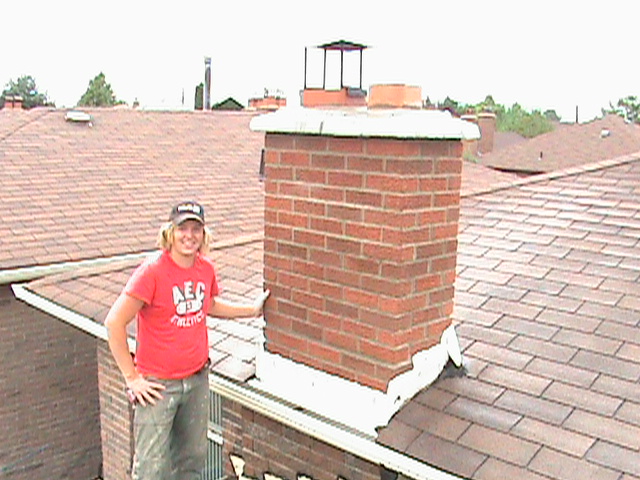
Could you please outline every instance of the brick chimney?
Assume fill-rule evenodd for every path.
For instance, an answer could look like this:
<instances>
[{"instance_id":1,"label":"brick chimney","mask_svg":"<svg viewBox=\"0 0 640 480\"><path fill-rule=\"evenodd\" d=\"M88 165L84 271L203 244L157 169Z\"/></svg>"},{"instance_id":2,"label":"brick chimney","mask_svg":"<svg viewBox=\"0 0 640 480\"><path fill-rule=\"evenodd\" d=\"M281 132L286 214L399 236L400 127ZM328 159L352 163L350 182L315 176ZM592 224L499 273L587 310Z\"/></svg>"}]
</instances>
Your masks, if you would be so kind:
<instances>
[{"instance_id":1,"label":"brick chimney","mask_svg":"<svg viewBox=\"0 0 640 480\"><path fill-rule=\"evenodd\" d=\"M368 104L368 108L413 108L418 109L422 108L422 87L402 84L377 84L371 85L370 90Z\"/></svg>"},{"instance_id":2,"label":"brick chimney","mask_svg":"<svg viewBox=\"0 0 640 480\"><path fill-rule=\"evenodd\" d=\"M265 145L266 174L264 278L272 294L265 311L266 352L383 392L393 378L411 369L413 356L439 343L444 330L451 325L456 261L463 138L478 138L477 126L452 117L447 112L407 110L354 112L309 109L283 110L253 119L252 129L266 132Z\"/></svg>"},{"instance_id":3,"label":"brick chimney","mask_svg":"<svg viewBox=\"0 0 640 480\"><path fill-rule=\"evenodd\" d=\"M478 149L481 154L489 153L493 151L494 141L494 137L496 129L496 115L489 112L485 112L477 114L477 122L481 133L481 137L478 143Z\"/></svg>"},{"instance_id":4,"label":"brick chimney","mask_svg":"<svg viewBox=\"0 0 640 480\"><path fill-rule=\"evenodd\" d=\"M17 95L7 95L5 98L4 108L8 110L21 110L22 108L23 103L23 99L21 96Z\"/></svg>"}]
</instances>

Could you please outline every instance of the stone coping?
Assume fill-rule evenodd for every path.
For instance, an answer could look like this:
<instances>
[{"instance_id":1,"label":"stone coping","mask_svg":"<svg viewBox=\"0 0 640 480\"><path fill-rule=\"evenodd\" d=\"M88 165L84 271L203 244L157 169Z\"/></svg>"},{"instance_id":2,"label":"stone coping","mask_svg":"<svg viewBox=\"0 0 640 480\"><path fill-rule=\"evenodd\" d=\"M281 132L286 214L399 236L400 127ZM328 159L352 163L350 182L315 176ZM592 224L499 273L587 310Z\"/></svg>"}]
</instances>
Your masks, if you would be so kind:
<instances>
[{"instance_id":1,"label":"stone coping","mask_svg":"<svg viewBox=\"0 0 640 480\"><path fill-rule=\"evenodd\" d=\"M369 110L363 107L347 109L285 108L275 112L255 117L250 124L251 130L275 133L285 133L350 137L385 137L411 139L471 140L480 138L480 132L477 125L452 116L449 112L428 110L388 109Z\"/></svg>"}]
</instances>

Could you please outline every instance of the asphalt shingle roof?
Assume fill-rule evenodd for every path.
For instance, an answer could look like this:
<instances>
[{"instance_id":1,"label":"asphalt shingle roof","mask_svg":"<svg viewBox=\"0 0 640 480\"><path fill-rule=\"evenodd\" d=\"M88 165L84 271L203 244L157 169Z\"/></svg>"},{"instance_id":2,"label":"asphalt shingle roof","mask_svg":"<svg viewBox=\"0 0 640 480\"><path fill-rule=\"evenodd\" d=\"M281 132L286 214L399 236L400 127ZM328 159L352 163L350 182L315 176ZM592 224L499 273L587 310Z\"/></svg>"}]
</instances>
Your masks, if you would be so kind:
<instances>
[{"instance_id":1,"label":"asphalt shingle roof","mask_svg":"<svg viewBox=\"0 0 640 480\"><path fill-rule=\"evenodd\" d=\"M640 263L640 152L634 155L523 180L495 174L477 165L464 164L454 319L464 352L465 370L447 369L438 381L407 403L380 433L379 441L412 457L465 477L480 479L563 479L588 478L630 480L640 477ZM160 138L151 132L119 148L127 140L104 138L90 149L92 160L108 151L92 173L107 179L136 179L128 198L153 206L145 211L137 203L126 212L142 211L143 228L115 241L115 252L148 249L173 194L164 192L161 186L175 180L190 153L195 147L199 176L178 176L197 182L192 196L206 195L211 220L235 219L212 251L226 298L252 298L262 287L262 184L254 178L263 138L249 131L247 114L163 114L156 112L95 112L96 128L112 121L115 130L142 132L139 121L163 132L159 151L172 150L173 162L153 151ZM59 149L59 140L46 139L50 132L80 127L57 122L53 113L43 116L42 136L35 120L0 142L0 161L10 158L14 170L32 150L46 167L37 171L42 179L23 168L31 183L14 173L11 182L0 180L20 192L38 181L49 188L29 225L39 231L62 222L55 195L86 200L77 206L83 219L104 211L96 208L105 191L72 194L65 175L56 175L58 165L76 182L91 181L63 165L62 158L82 155L83 149ZM100 323L137 261L85 268L29 283L27 289ZM260 338L261 322L232 322L210 319L212 355L217 371L241 380L253 374L252 346ZM85 256L104 254L91 243L104 239L106 215L97 227L103 235L63 233L58 239L64 249L74 239ZM24 237L12 233L10 243L0 238L0 269L20 263L14 252ZM136 162L143 162L147 151L162 164L146 176L136 170ZM48 262L56 258L34 234L26 243ZM173 124L190 124L194 116L210 125L197 129ZM13 229L27 217L4 216ZM207 148L194 139L212 131ZM106 199L118 203L124 189ZM81 137L74 129L61 138ZM47 149L52 149L53 162L45 159ZM9 157L6 152L7 138L12 139ZM12 212L27 212L14 203ZM68 160L78 168L80 160ZM119 171L132 168L133 174Z\"/></svg>"},{"instance_id":2,"label":"asphalt shingle roof","mask_svg":"<svg viewBox=\"0 0 640 480\"><path fill-rule=\"evenodd\" d=\"M483 165L498 169L526 173L546 173L617 157L640 151L640 125L627 123L620 117L613 114L582 124L556 124L554 130L525 141L519 141L510 145L504 133L496 132L496 143L493 152L480 157L479 162Z\"/></svg>"},{"instance_id":3,"label":"asphalt shingle roof","mask_svg":"<svg viewBox=\"0 0 640 480\"><path fill-rule=\"evenodd\" d=\"M640 476L640 155L623 159L619 165L530 183L484 195L464 198L462 202L454 318L466 361L465 373L448 368L437 382L400 410L380 435L379 441L424 461L467 478L489 478L620 479Z\"/></svg>"},{"instance_id":4,"label":"asphalt shingle roof","mask_svg":"<svg viewBox=\"0 0 640 480\"><path fill-rule=\"evenodd\" d=\"M0 237L0 269L29 266L115 255L153 249L160 222L167 219L171 204L189 198L196 198L203 204L218 239L262 230L262 186L258 173L265 134L251 132L247 126L255 113L210 112L159 112L103 109L86 110L92 117L92 125L65 121L65 110L44 110L30 111L0 111L0 197L3 207L0 211L0 222L9 234Z\"/></svg>"}]
</instances>

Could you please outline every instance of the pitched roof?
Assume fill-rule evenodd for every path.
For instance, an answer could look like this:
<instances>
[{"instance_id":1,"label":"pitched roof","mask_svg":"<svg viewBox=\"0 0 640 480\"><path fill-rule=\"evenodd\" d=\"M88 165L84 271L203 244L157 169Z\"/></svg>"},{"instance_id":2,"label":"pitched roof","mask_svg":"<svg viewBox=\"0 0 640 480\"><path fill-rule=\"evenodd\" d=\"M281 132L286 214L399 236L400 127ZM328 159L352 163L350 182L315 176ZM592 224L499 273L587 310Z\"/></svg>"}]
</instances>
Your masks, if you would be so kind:
<instances>
[{"instance_id":1,"label":"pitched roof","mask_svg":"<svg viewBox=\"0 0 640 480\"><path fill-rule=\"evenodd\" d=\"M63 110L39 110L22 114L11 111L0 111L0 161L2 168L0 179L0 222L9 234L0 238L0 270L143 251L153 249L160 222L167 218L171 204L186 198L197 198L202 202L218 239L262 229L262 187L259 176L260 156L265 134L251 132L247 126L254 113L226 112L161 112L111 109L86 110L92 117L91 124L67 122Z\"/></svg>"},{"instance_id":2,"label":"pitched roof","mask_svg":"<svg viewBox=\"0 0 640 480\"><path fill-rule=\"evenodd\" d=\"M440 379L401 409L379 436L379 441L433 465L467 478L573 479L578 478L620 479L622 474L640 476L640 274L640 151L636 156L598 165L592 170L535 181L484 195L464 198L462 204L454 318L464 351L465 372L447 369Z\"/></svg>"},{"instance_id":3,"label":"pitched roof","mask_svg":"<svg viewBox=\"0 0 640 480\"><path fill-rule=\"evenodd\" d=\"M478 161L483 165L502 170L527 173L545 173L629 154L640 150L640 125L627 123L618 115L610 115L584 124L556 124L555 130L522 142L504 146L496 144L493 152L483 155ZM503 140L502 135L496 135L497 142Z\"/></svg>"},{"instance_id":4,"label":"pitched roof","mask_svg":"<svg viewBox=\"0 0 640 480\"><path fill-rule=\"evenodd\" d=\"M457 280L454 318L464 351L465 371L449 370L435 383L404 406L381 433L378 441L421 461L469 478L524 478L528 479L615 478L639 476L640 399L640 262L637 255L640 234L640 153L626 157L523 180L510 181L514 176L494 177L499 183L477 184L484 170L482 166L464 163ZM252 225L242 238L224 234L213 251L224 294L233 298L252 298L262 287L261 184L244 190L235 183L229 189L243 200L227 208L214 209L209 218L228 214L236 233ZM134 263L125 263L82 269L29 283L28 290L100 323L130 273ZM239 323L210 319L212 356L218 371L242 381L252 374L252 344L259 340L261 322ZM218 121L211 148L251 185L255 169L236 166L259 156L261 137L255 151L234 157L225 136L251 143L253 134L233 114ZM189 144L184 128L163 126L165 144ZM228 185L227 176L207 174L197 181L216 192ZM122 239L122 250L137 251L143 242L143 234ZM141 129L131 123L152 121L138 114L119 118L131 131ZM151 213L155 229L158 218L164 218L167 201L165 197ZM152 202L158 188L138 188L138 198ZM93 149L116 150L120 141L104 135L102 145ZM248 204L260 203L258 217L243 216ZM152 152L152 146L140 144L158 137L142 135L137 143L139 149ZM157 122L173 122L162 114L154 113ZM37 147L37 134L25 138ZM171 170L171 162L160 162L161 168ZM46 216L37 216L36 225L46 221ZM176 140L171 131L181 132Z\"/></svg>"}]
</instances>

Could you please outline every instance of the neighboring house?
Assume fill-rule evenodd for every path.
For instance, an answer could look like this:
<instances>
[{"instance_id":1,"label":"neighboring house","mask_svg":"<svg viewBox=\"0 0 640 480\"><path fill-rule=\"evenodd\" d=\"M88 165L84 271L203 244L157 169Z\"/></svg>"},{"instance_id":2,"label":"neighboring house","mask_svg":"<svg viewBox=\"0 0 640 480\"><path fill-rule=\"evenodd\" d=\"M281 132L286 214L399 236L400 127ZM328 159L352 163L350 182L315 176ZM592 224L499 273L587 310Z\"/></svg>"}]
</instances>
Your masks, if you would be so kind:
<instances>
[{"instance_id":1,"label":"neighboring house","mask_svg":"<svg viewBox=\"0 0 640 480\"><path fill-rule=\"evenodd\" d=\"M480 164L499 170L526 175L551 172L609 159L640 151L640 125L626 122L622 117L610 114L602 118L579 124L556 123L554 130L527 140L511 144L505 140L504 134L497 132L493 151L479 156L478 160Z\"/></svg>"},{"instance_id":2,"label":"neighboring house","mask_svg":"<svg viewBox=\"0 0 640 480\"><path fill-rule=\"evenodd\" d=\"M232 97L228 97L228 98L217 103L212 106L212 110L221 110L234 111L243 110L244 106L239 102Z\"/></svg>"},{"instance_id":3,"label":"neighboring house","mask_svg":"<svg viewBox=\"0 0 640 480\"><path fill-rule=\"evenodd\" d=\"M102 320L134 267L153 246L156 231L174 200L197 197L206 207L216 241L212 252L225 296L250 299L266 282L273 293L266 310L266 328L260 320L238 322L210 319L213 368L211 375L210 478L245 476L256 478L377 479L523 478L528 479L605 478L631 480L640 476L640 390L640 313L638 245L640 238L640 153L524 180L462 161L458 140L366 139L371 131L331 134L331 115L321 123L322 135L302 130L290 132L291 124L271 123L265 134L249 130L253 114L212 112L177 113L90 110L92 126L64 121L65 111L43 110L24 113L0 111L1 221L10 234L0 238L0 320L2 359L12 359L16 368L2 369L0 424L17 433L0 441L0 466L17 478L33 478L85 463L67 478L92 478L101 463L105 480L125 478L131 456L130 411L122 393L123 383L106 346ZM462 347L464 368L446 367L438 380L394 407L397 412L377 433L368 430L386 399L381 391L405 392L386 380L407 367L407 352L437 352L439 334L447 325L450 307ZM268 348L308 367L287 371L283 384L264 385L254 379L257 368L292 367L269 357L256 360L265 330ZM419 282L437 321L418 331L423 308L401 289ZM323 394L312 400L303 396L313 366L356 380L344 382L320 375L313 378ZM425 371L418 371L410 388L425 380L420 375L440 372L427 354ZM258 169L263 146L267 164L265 184L260 182ZM349 116L340 128L358 128L368 120ZM38 386L21 382L38 368L42 365ZM343 364L341 355L364 348L370 350ZM391 276L370 278L377 266L376 257ZM351 320L370 311L369 326ZM87 414L73 408L73 400L86 402ZM361 176L340 169L347 164L361 169ZM427 263L411 263L419 251ZM319 235L318 228L339 229ZM48 439L47 450L37 438Z\"/></svg>"}]
</instances>

